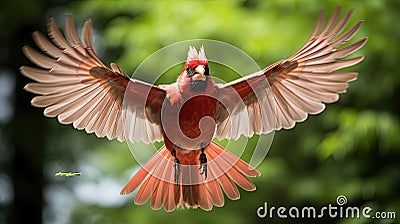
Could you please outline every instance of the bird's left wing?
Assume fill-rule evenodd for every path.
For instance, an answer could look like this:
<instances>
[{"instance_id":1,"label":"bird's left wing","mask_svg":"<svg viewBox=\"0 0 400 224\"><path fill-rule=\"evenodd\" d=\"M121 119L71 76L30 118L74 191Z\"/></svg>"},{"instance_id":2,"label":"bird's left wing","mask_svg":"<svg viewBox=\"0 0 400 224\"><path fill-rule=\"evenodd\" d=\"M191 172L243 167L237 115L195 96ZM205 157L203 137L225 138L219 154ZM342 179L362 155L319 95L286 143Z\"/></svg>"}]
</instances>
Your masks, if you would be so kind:
<instances>
[{"instance_id":1,"label":"bird's left wing","mask_svg":"<svg viewBox=\"0 0 400 224\"><path fill-rule=\"evenodd\" d=\"M311 36L300 50L288 59L276 63L257 73L242 78L226 84L217 86L217 97L219 101L216 120L217 126L216 137L220 139L230 138L236 139L243 135L248 137L254 134L262 134L283 128L290 129L298 122L305 120L309 114L317 114L324 110L325 104L337 101L340 93L346 92L349 82L357 78L358 72L334 72L337 70L355 65L363 60L363 56L347 59L341 59L362 47L366 43L367 37L345 47L340 46L351 38L361 26L361 21L348 30L341 34L350 17L353 10L349 11L341 20L337 22L341 7L337 7L336 11L321 32L321 27L324 20L324 14L322 10L315 29Z\"/></svg>"},{"instance_id":2,"label":"bird's left wing","mask_svg":"<svg viewBox=\"0 0 400 224\"><path fill-rule=\"evenodd\" d=\"M36 81L25 86L25 90L40 95L33 98L32 105L39 107L45 107L44 115L50 117L58 117L59 122L63 124L72 124L76 129L84 130L88 133L94 133L99 137L116 138L120 141L128 139L133 142L143 141L145 143L162 140L160 113L160 109L165 98L165 90L156 86L130 78L115 64L111 63L111 68L106 67L99 59L94 50L91 39L91 21L87 20L84 26L83 33L84 44L79 38L71 15L67 15L66 32L69 42L57 27L53 19L48 22L48 30L51 41L39 32L33 33L34 40L44 54L28 46L23 47L24 54L40 68L23 66L19 69L23 75Z\"/></svg>"}]
</instances>

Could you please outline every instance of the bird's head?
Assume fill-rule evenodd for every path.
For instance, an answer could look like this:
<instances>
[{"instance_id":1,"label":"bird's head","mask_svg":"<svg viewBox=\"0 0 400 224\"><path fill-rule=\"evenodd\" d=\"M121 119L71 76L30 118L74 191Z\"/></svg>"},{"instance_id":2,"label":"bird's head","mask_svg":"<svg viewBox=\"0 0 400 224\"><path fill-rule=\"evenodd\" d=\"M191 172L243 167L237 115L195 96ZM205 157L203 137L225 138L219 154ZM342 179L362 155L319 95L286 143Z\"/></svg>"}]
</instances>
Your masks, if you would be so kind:
<instances>
[{"instance_id":1,"label":"bird's head","mask_svg":"<svg viewBox=\"0 0 400 224\"><path fill-rule=\"evenodd\" d=\"M198 53L195 48L191 46L189 48L187 59L181 74L178 80L178 82L182 89L189 90L192 92L202 92L206 91L209 81L211 81L209 72L208 61L205 54L203 45Z\"/></svg>"}]
</instances>

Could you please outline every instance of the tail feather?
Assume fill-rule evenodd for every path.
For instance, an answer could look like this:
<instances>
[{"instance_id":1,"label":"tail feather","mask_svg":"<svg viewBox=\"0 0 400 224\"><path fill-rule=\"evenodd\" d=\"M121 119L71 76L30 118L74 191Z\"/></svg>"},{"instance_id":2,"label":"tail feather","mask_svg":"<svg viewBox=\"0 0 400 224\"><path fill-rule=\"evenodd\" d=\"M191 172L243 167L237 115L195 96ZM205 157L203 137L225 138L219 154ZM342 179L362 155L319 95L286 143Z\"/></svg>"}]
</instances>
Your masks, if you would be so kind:
<instances>
[{"instance_id":1,"label":"tail feather","mask_svg":"<svg viewBox=\"0 0 400 224\"><path fill-rule=\"evenodd\" d=\"M164 202L164 209L168 212L172 211L176 208L179 203L180 199L180 188L175 185L177 184L169 184L166 186L165 187L167 191L166 195L166 199Z\"/></svg>"},{"instance_id":2,"label":"tail feather","mask_svg":"<svg viewBox=\"0 0 400 224\"><path fill-rule=\"evenodd\" d=\"M139 205L146 203L148 200L153 194L158 185L159 179L157 178L147 178L143 183L139 189L136 195L134 202Z\"/></svg>"},{"instance_id":3,"label":"tail feather","mask_svg":"<svg viewBox=\"0 0 400 224\"><path fill-rule=\"evenodd\" d=\"M154 184L158 185L153 194L154 196L152 197L151 204L153 208L157 210L161 208L163 206L166 199L167 194L166 189L168 189L168 183L165 181L162 180L166 179L168 174L173 173L172 170L171 166L168 166L168 160L164 160L166 161L162 163L160 163L161 167L165 167L162 172L162 175L160 179L158 179L158 184L156 183Z\"/></svg>"},{"instance_id":4,"label":"tail feather","mask_svg":"<svg viewBox=\"0 0 400 224\"><path fill-rule=\"evenodd\" d=\"M171 204L174 209L178 203L176 200L179 200L179 196L175 196L179 193L179 187L175 184L171 184L171 180L175 179L174 178L174 174L172 162L172 159L164 159L164 163L160 167L165 167L162 175L160 179L160 184L159 184L155 198L157 198L154 203L153 205L153 201L151 204L154 209L160 209L163 205L166 210L167 204ZM169 156L169 152L170 151L166 150L168 156ZM171 194L168 193L171 191Z\"/></svg>"},{"instance_id":5,"label":"tail feather","mask_svg":"<svg viewBox=\"0 0 400 224\"><path fill-rule=\"evenodd\" d=\"M154 183L158 185L157 186L153 193L151 197L151 205L154 210L159 210L163 205L165 193L162 192L164 188L163 185L164 182L162 181L158 181Z\"/></svg>"},{"instance_id":6,"label":"tail feather","mask_svg":"<svg viewBox=\"0 0 400 224\"><path fill-rule=\"evenodd\" d=\"M223 175L219 177L218 181L219 183L222 187L225 193L228 197L228 198L232 200L236 200L240 198L240 194L237 188L234 184L228 177L227 175Z\"/></svg>"},{"instance_id":7,"label":"tail feather","mask_svg":"<svg viewBox=\"0 0 400 224\"><path fill-rule=\"evenodd\" d=\"M153 209L159 209L163 207L168 213L178 207L182 207L195 208L200 207L205 210L211 210L213 205L220 207L224 205L224 198L222 189L230 200L240 199L240 194L235 183L247 191L251 191L256 189L255 185L246 177L248 176L252 177L261 175L258 171L232 153L213 141L205 150L208 160L208 176L206 179L200 174L198 156L194 158L193 165L181 165L181 177L177 186L174 179L173 158L168 149L164 146L133 176L122 190L120 194L128 194L132 192L140 186L135 198L135 204L145 204L151 197L150 204ZM184 157L184 154L179 155Z\"/></svg>"},{"instance_id":8,"label":"tail feather","mask_svg":"<svg viewBox=\"0 0 400 224\"><path fill-rule=\"evenodd\" d=\"M182 165L181 168L181 177L182 193L183 200L185 203L186 207L190 207L195 208L200 204L200 200L201 198L199 197L201 189L200 188L204 187L199 183L202 183L203 178L201 176L199 172L198 166L195 165L195 161L197 164L197 162L196 158L194 162L193 160L194 165Z\"/></svg>"},{"instance_id":9,"label":"tail feather","mask_svg":"<svg viewBox=\"0 0 400 224\"><path fill-rule=\"evenodd\" d=\"M216 179L212 179L214 180L209 181L207 185L207 189L210 194L212 194L212 198L211 196L212 202L213 204L218 207L222 207L224 204L224 197L221 189Z\"/></svg>"},{"instance_id":10,"label":"tail feather","mask_svg":"<svg viewBox=\"0 0 400 224\"><path fill-rule=\"evenodd\" d=\"M137 187L145 181L148 174L150 171L150 173L154 171L155 167L159 162L160 158L160 154L166 157L168 151L166 149L164 145L159 151L159 153L155 153L149 160L128 182L121 191L120 194L122 195L129 194L134 191Z\"/></svg>"},{"instance_id":11,"label":"tail feather","mask_svg":"<svg viewBox=\"0 0 400 224\"><path fill-rule=\"evenodd\" d=\"M235 160L227 160L224 154L227 154L222 152L220 155L221 155L221 159L214 159L214 161L210 163L210 169L213 170L214 166L218 166L223 173L224 174L228 175L228 179L232 180L241 187L246 190L250 191L255 190L255 186L247 177L242 174L245 172L240 172L241 168L245 171L249 170L247 163L246 166L248 167L244 167L234 166L238 164L236 161L235 165L229 164L229 162L235 162ZM218 153L216 153L216 150L209 150L209 154L211 158L218 158ZM238 157L234 158L238 161L240 160L241 161ZM214 147L216 146L212 146L210 147Z\"/></svg>"},{"instance_id":12,"label":"tail feather","mask_svg":"<svg viewBox=\"0 0 400 224\"><path fill-rule=\"evenodd\" d=\"M200 200L201 198L199 197L200 193L200 185L198 184L194 184L196 185L182 185L182 198L184 202L186 207L193 208L197 208L200 204Z\"/></svg>"},{"instance_id":13,"label":"tail feather","mask_svg":"<svg viewBox=\"0 0 400 224\"><path fill-rule=\"evenodd\" d=\"M149 198L155 193L158 187L160 182L160 178L147 178L149 175L149 173L153 173L156 176L160 177L165 169L164 168L168 167L168 160L163 158L167 158L168 152L164 146L160 151L153 156L138 172L128 183L121 192L121 194L127 194L133 192L141 183L141 186L135 198L135 204L142 204L146 203Z\"/></svg>"},{"instance_id":14,"label":"tail feather","mask_svg":"<svg viewBox=\"0 0 400 224\"><path fill-rule=\"evenodd\" d=\"M208 184L202 183L204 184L200 184L199 190L200 188L200 207L204 210L208 211L212 209L213 206L212 201L212 197L213 197L208 190L207 187Z\"/></svg>"},{"instance_id":15,"label":"tail feather","mask_svg":"<svg viewBox=\"0 0 400 224\"><path fill-rule=\"evenodd\" d=\"M209 147L213 149L214 150L208 150L212 153L215 153L218 157L218 155L223 159L230 164L235 161L234 167L242 173L250 177L256 177L261 175L261 173L257 170L249 165L249 164L245 162L229 151L225 149L221 146L214 142L212 142ZM219 159L218 162L220 161Z\"/></svg>"}]
</instances>

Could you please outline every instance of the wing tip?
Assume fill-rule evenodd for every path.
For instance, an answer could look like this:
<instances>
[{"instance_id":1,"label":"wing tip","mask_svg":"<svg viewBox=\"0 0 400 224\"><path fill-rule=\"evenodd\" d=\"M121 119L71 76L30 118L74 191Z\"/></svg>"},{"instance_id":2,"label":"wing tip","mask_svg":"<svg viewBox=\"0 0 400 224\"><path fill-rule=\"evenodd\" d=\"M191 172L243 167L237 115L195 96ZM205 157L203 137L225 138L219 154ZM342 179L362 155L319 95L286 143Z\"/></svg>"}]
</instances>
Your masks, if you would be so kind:
<instances>
[{"instance_id":1,"label":"wing tip","mask_svg":"<svg viewBox=\"0 0 400 224\"><path fill-rule=\"evenodd\" d=\"M21 74L27 78L32 79L34 80L34 76L31 76L33 75L29 73L29 71L30 67L25 65L24 65L20 67L19 70ZM29 82L26 86L25 84L24 91L25 89L29 84Z\"/></svg>"},{"instance_id":2,"label":"wing tip","mask_svg":"<svg viewBox=\"0 0 400 224\"><path fill-rule=\"evenodd\" d=\"M31 83L26 84L23 88L23 90L28 92L32 92L30 85L31 87Z\"/></svg>"},{"instance_id":3,"label":"wing tip","mask_svg":"<svg viewBox=\"0 0 400 224\"><path fill-rule=\"evenodd\" d=\"M26 57L28 57L27 54L28 52L31 47L28 45L24 45L21 49Z\"/></svg>"}]
</instances>

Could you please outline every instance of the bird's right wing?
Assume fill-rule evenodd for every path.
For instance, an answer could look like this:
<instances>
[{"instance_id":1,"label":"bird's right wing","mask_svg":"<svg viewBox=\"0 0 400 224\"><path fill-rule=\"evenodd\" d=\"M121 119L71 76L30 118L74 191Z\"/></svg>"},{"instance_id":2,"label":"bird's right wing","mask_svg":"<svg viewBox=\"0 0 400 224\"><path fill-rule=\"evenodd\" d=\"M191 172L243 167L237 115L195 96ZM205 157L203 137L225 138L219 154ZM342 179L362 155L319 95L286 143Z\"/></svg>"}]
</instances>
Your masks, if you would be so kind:
<instances>
[{"instance_id":1,"label":"bird's right wing","mask_svg":"<svg viewBox=\"0 0 400 224\"><path fill-rule=\"evenodd\" d=\"M345 47L341 46L352 37L362 25L361 21L341 34L351 15L353 10L349 10L342 20L338 20L341 7L337 8L325 27L321 29L325 14L321 12L317 25L313 33L300 50L289 58L275 63L261 71L223 85L219 85L217 89L217 97L220 102L217 112L217 129L216 136L220 139L228 138L237 139L242 134L248 137L254 134L263 134L283 128L288 129L294 127L295 123L303 121L307 118L308 114L317 114L324 110L325 104L334 102L339 99L339 93L344 93L348 86L348 82L356 80L358 73L345 71L337 72L337 70L355 65L362 61L364 57L360 56L354 58L344 59L342 58L360 49L367 41L367 37Z\"/></svg>"},{"instance_id":2,"label":"bird's right wing","mask_svg":"<svg viewBox=\"0 0 400 224\"><path fill-rule=\"evenodd\" d=\"M162 136L160 116L160 109L165 96L165 90L156 86L130 78L115 64L111 63L111 69L107 67L100 61L93 48L91 34L91 21L87 20L84 26L83 33L84 44L79 38L71 15L68 15L66 25L67 40L57 27L53 19L48 22L48 30L51 41L38 31L33 33L34 40L44 54L28 46L23 47L23 53L39 67L22 66L20 70L23 75L36 81L25 86L25 90L40 95L33 98L32 105L45 108L44 115L50 117L58 117L59 122L63 124L72 124L76 129L84 130L88 133L94 133L99 137L116 138L120 141L128 139L132 142L144 141L145 143L162 140Z\"/></svg>"}]
</instances>

